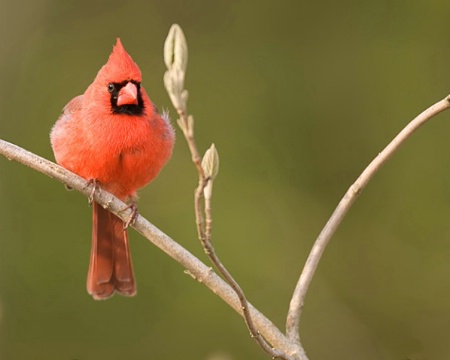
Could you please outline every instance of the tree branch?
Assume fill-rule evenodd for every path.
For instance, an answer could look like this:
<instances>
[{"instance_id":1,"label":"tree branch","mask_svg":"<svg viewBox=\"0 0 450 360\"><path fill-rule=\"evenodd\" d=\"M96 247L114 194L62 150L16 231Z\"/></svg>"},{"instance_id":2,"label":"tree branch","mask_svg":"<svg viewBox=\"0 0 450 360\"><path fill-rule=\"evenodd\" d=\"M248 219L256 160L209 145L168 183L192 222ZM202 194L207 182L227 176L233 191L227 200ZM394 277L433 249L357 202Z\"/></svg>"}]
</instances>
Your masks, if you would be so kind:
<instances>
[{"instance_id":1,"label":"tree branch","mask_svg":"<svg viewBox=\"0 0 450 360\"><path fill-rule=\"evenodd\" d=\"M131 226L151 242L184 267L187 274L210 289L244 318L252 336L269 355L289 360L308 360L300 342L299 329L300 319L305 297L322 255L328 243L349 210L362 191L377 172L389 159L407 138L422 125L436 115L450 107L450 95L428 108L409 123L366 168L353 184L349 188L315 241L293 293L286 321L286 336L268 319L248 302L243 291L219 259L212 244L212 219L211 198L214 176L205 170L194 137L194 121L192 116L188 115L186 106L188 94L184 87L184 79L187 62L187 45L180 27L176 25L172 27L165 45L165 61L168 68L164 78L166 87L180 118L178 122L187 141L193 162L198 171L199 183L195 191L195 209L198 234L206 253L226 281L222 280L212 269L203 263L188 251L140 215ZM133 212L127 205L105 190L92 192L92 184L88 184L87 180L76 175L54 163L12 144L0 139L0 153L10 160L14 160L57 180L81 193L88 198L93 195L94 200L126 222ZM209 149L216 150L213 146Z\"/></svg>"},{"instance_id":2,"label":"tree branch","mask_svg":"<svg viewBox=\"0 0 450 360\"><path fill-rule=\"evenodd\" d=\"M191 158L198 172L199 182L194 194L194 205L198 236L205 252L218 271L235 292L239 299L244 319L251 336L263 350L273 358L290 359L289 355L269 342L261 333L255 325L253 320L248 301L243 290L220 259L214 249L212 242L212 215L211 202L213 181L217 175L219 167L219 156L213 144L200 161L200 154L195 141L194 132L194 117L187 112L187 103L188 93L184 86L184 80L187 68L188 50L187 43L182 29L175 23L171 28L164 45L164 58L167 70L164 76L165 85L172 102L179 116L177 122L183 133L191 153ZM298 343L299 350L302 347ZM205 223L203 212L206 219Z\"/></svg>"},{"instance_id":3,"label":"tree branch","mask_svg":"<svg viewBox=\"0 0 450 360\"><path fill-rule=\"evenodd\" d=\"M203 284L223 300L242 316L243 314L239 300L233 289L220 278L216 273L188 251L140 215L139 215L132 227L159 248L185 268L186 272L199 282ZM86 186L87 180L71 172L52 162L15 145L0 139L0 153L10 160L14 160L57 180L81 193L88 198L91 194L92 185ZM249 303L249 310L254 321L261 333L271 344L289 355L289 360L308 360L303 351L289 341L277 328L274 324ZM97 190L94 195L95 201L125 221L129 219L131 211L126 204L118 199L113 195L102 189L101 193Z\"/></svg>"},{"instance_id":4,"label":"tree branch","mask_svg":"<svg viewBox=\"0 0 450 360\"><path fill-rule=\"evenodd\" d=\"M433 105L421 113L406 126L366 168L349 189L341 200L330 218L316 240L308 257L295 289L291 300L286 323L286 332L288 339L300 345L299 328L300 318L305 297L322 255L328 243L350 208L367 184L378 171L398 149L403 142L411 136L413 132L426 122L436 115L450 107L450 94L446 98Z\"/></svg>"}]
</instances>

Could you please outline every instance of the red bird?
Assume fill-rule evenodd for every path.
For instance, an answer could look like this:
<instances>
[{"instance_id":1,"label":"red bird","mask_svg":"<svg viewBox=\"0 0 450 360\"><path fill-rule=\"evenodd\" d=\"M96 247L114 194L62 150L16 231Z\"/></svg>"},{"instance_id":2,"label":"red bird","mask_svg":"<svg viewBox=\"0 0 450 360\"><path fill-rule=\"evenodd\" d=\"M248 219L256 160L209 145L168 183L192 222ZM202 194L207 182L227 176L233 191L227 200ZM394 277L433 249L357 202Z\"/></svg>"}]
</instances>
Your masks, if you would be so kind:
<instances>
[{"instance_id":1,"label":"red bird","mask_svg":"<svg viewBox=\"0 0 450 360\"><path fill-rule=\"evenodd\" d=\"M53 127L50 135L53 151L58 164L100 186L124 201L136 199L136 191L154 179L171 155L174 143L174 131L167 116L159 114L141 85L141 73L139 68L122 46L120 39L118 39L107 62L99 71L94 81L82 95L75 97L65 107L62 114ZM127 296L134 296L136 292L127 232L123 221L95 202L93 208L93 226L91 256L87 281L87 291L96 299L105 299L113 295L115 291Z\"/></svg>"}]
</instances>

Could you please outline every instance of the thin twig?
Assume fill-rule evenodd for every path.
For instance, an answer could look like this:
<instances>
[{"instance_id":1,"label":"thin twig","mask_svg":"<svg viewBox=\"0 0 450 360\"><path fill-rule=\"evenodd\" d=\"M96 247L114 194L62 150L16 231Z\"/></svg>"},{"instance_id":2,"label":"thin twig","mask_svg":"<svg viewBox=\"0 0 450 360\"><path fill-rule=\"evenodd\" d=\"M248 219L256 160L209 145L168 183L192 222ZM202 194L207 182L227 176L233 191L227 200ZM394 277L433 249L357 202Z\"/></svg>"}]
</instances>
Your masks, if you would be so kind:
<instances>
[{"instance_id":1,"label":"thin twig","mask_svg":"<svg viewBox=\"0 0 450 360\"><path fill-rule=\"evenodd\" d=\"M139 215L132 227L146 238L185 268L186 272L199 282L203 284L228 304L237 312L242 315L241 304L233 289L217 275L206 265L184 248L140 215ZM15 145L0 139L0 154L11 160L15 160L60 182L81 193L87 198L91 195L92 185L86 186L87 180L67 170L52 162ZM308 360L303 351L289 341L274 324L249 303L249 310L254 321L263 336L272 344L285 353L289 354L288 360ZM127 205L108 192L102 189L102 191L95 191L94 200L123 220L127 220L131 214L131 209L124 210Z\"/></svg>"},{"instance_id":2,"label":"thin twig","mask_svg":"<svg viewBox=\"0 0 450 360\"><path fill-rule=\"evenodd\" d=\"M212 224L213 222L212 215L211 196L205 196L204 199L205 222L205 238L209 240L209 242L211 242L212 236ZM205 184L205 188L206 190L207 186L212 193L212 189L213 181L209 180L208 180L206 186Z\"/></svg>"},{"instance_id":3,"label":"thin twig","mask_svg":"<svg viewBox=\"0 0 450 360\"><path fill-rule=\"evenodd\" d=\"M199 180L198 186L195 190L194 206L198 236L205 252L227 283L232 287L239 299L243 316L251 335L261 347L265 351L273 358L290 359L290 355L279 349L272 348L267 339L258 330L254 323L248 302L241 288L220 260L213 248L211 236L212 229L211 192L206 200L203 208L204 193L208 184L212 187L213 176L205 174L200 158L200 154L196 145L194 134L194 119L187 111L187 101L188 93L184 86L184 81L187 67L188 51L187 43L183 32L179 26L175 24L171 27L164 46L164 58L167 68L164 78L165 85L173 105L179 115L178 124L183 133L188 145L193 163L197 169ZM299 343L297 353L305 355ZM205 212L206 220L206 226L204 219L203 212Z\"/></svg>"},{"instance_id":4,"label":"thin twig","mask_svg":"<svg viewBox=\"0 0 450 360\"><path fill-rule=\"evenodd\" d=\"M199 175L199 183L195 192L195 214L198 237L203 240L205 238L204 227L204 220L203 218L201 202L203 194L203 190L206 185L205 175L201 163L201 157L195 142L193 123L193 119L188 116L186 112L186 105L183 101L177 110L179 117L178 122L187 142L191 154L191 158L196 168Z\"/></svg>"},{"instance_id":5,"label":"thin twig","mask_svg":"<svg viewBox=\"0 0 450 360\"><path fill-rule=\"evenodd\" d=\"M201 165L201 162L197 162L199 152L193 134L193 122L187 127L188 119L184 111L177 110L181 116L179 121L187 126L181 126L190 150L194 164L198 168L199 184L195 190L195 197L194 201L196 222L198 231L199 239L204 249L205 253L228 284L232 287L239 299L244 319L251 336L260 346L265 351L273 358L289 359L289 355L278 349L272 348L256 327L253 321L248 302L242 289L221 261L215 251L211 241L212 231L211 225L212 220L211 200L209 196L205 201L205 207L206 225L203 217L202 204L205 189L211 179L206 179L204 170ZM200 163L200 168L197 164Z\"/></svg>"},{"instance_id":6,"label":"thin twig","mask_svg":"<svg viewBox=\"0 0 450 360\"><path fill-rule=\"evenodd\" d=\"M366 168L346 193L339 203L332 215L319 235L314 244L306 262L295 289L291 300L286 323L286 332L288 339L300 344L299 329L300 318L305 297L312 279L314 275L321 257L328 243L350 208L354 202L368 183L377 172L388 160L395 152L405 140L409 138L415 130L436 115L450 107L450 95L444 99L431 106L420 114L405 127Z\"/></svg>"}]
</instances>

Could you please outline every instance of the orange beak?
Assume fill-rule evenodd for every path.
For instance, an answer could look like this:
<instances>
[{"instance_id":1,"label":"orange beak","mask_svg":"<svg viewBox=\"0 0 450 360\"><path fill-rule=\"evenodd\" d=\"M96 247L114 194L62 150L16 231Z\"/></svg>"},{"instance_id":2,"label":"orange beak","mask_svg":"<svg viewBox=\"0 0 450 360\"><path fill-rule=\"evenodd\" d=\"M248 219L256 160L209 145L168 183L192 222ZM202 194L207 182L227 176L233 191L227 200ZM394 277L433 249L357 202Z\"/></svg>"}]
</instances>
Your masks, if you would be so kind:
<instances>
[{"instance_id":1,"label":"orange beak","mask_svg":"<svg viewBox=\"0 0 450 360\"><path fill-rule=\"evenodd\" d=\"M130 82L129 82L123 87L122 87L118 94L117 103L118 106L125 105L134 105L138 104L138 101L137 97L138 93L137 87L134 83Z\"/></svg>"}]
</instances>

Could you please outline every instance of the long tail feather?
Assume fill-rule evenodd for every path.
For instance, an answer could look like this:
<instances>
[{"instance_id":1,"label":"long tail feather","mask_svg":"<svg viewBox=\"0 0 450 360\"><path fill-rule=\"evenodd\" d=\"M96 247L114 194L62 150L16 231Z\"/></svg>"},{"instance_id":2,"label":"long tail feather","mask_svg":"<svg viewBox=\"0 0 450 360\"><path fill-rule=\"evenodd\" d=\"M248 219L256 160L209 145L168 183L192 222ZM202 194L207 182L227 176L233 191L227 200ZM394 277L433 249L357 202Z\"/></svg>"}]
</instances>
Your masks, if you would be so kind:
<instances>
[{"instance_id":1,"label":"long tail feather","mask_svg":"<svg viewBox=\"0 0 450 360\"><path fill-rule=\"evenodd\" d=\"M115 291L127 296L134 296L136 291L128 239L127 231L123 229L124 224L123 221L110 212L94 202L93 207L93 226L91 255L87 281L87 292L92 295L94 299L106 299L113 295Z\"/></svg>"}]
</instances>

